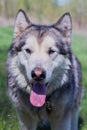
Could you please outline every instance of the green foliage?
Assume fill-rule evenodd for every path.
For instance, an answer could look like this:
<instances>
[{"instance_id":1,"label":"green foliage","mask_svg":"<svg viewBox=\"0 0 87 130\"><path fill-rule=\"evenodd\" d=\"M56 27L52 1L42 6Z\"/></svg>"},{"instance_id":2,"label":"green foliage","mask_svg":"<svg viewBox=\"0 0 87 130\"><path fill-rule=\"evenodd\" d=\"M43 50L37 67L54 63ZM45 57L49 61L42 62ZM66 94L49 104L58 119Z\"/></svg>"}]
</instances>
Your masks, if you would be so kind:
<instances>
[{"instance_id":1,"label":"green foliage","mask_svg":"<svg viewBox=\"0 0 87 130\"><path fill-rule=\"evenodd\" d=\"M11 27L0 27L0 130L17 130L19 129L18 122L16 115L16 113L12 106L12 105L9 100L7 95L6 80L6 65L7 51L10 45L13 33L12 35L12 31L13 32ZM80 124L81 128L81 130L87 130L87 78L86 80L87 76L87 37L79 35L75 35L73 36L73 40L72 47L74 52L78 57L81 62L82 66L83 78L83 84L85 91L84 91L85 93L81 104L81 108L80 117L81 117L80 122L84 121L83 122L83 124Z\"/></svg>"}]
</instances>

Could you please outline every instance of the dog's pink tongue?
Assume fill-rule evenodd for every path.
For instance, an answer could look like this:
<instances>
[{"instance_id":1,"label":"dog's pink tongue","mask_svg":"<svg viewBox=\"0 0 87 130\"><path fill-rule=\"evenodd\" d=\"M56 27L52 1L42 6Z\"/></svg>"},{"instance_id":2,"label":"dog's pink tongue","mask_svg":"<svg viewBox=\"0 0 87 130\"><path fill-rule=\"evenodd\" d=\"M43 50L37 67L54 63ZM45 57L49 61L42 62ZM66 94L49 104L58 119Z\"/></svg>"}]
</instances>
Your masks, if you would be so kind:
<instances>
[{"instance_id":1,"label":"dog's pink tongue","mask_svg":"<svg viewBox=\"0 0 87 130\"><path fill-rule=\"evenodd\" d=\"M46 93L45 86L46 85L42 84L36 83L38 84L34 84L31 91L30 96L30 101L32 105L36 107L40 107L44 105L46 97Z\"/></svg>"}]
</instances>

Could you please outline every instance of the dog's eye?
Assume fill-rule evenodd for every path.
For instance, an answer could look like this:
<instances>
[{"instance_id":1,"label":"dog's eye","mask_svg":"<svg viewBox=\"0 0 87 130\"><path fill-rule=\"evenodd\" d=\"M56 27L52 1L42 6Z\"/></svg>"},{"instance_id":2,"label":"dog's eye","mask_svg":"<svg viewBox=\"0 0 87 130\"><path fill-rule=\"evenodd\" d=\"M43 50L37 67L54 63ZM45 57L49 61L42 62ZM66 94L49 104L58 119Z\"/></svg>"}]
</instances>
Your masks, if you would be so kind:
<instances>
[{"instance_id":1,"label":"dog's eye","mask_svg":"<svg viewBox=\"0 0 87 130\"><path fill-rule=\"evenodd\" d=\"M69 53L67 52L63 49L62 49L58 52L62 55L65 55Z\"/></svg>"},{"instance_id":2,"label":"dog's eye","mask_svg":"<svg viewBox=\"0 0 87 130\"><path fill-rule=\"evenodd\" d=\"M29 54L31 54L33 52L29 49L25 49L25 51Z\"/></svg>"},{"instance_id":3,"label":"dog's eye","mask_svg":"<svg viewBox=\"0 0 87 130\"><path fill-rule=\"evenodd\" d=\"M50 48L48 51L49 56L50 55L56 52L54 51L56 50L54 50Z\"/></svg>"}]
</instances>

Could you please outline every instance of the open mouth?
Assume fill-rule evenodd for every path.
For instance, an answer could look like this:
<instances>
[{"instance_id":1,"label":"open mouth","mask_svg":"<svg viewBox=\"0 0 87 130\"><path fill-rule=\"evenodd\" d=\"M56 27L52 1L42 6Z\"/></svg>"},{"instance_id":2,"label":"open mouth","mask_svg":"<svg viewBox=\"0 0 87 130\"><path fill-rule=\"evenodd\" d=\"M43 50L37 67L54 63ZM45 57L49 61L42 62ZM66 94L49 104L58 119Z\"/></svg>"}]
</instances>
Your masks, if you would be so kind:
<instances>
[{"instance_id":1,"label":"open mouth","mask_svg":"<svg viewBox=\"0 0 87 130\"><path fill-rule=\"evenodd\" d=\"M30 103L35 107L41 107L45 104L46 96L46 85L48 84L43 83L35 82L37 83L32 84L32 88L30 94Z\"/></svg>"}]
</instances>

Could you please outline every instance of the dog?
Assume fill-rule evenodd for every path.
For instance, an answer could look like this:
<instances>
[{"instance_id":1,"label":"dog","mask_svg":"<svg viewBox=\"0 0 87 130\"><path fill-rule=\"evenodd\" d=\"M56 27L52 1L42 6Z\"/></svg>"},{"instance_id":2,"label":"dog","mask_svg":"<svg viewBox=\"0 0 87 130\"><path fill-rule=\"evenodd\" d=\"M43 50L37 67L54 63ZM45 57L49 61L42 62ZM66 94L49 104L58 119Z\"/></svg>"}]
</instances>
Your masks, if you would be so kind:
<instances>
[{"instance_id":1,"label":"dog","mask_svg":"<svg viewBox=\"0 0 87 130\"><path fill-rule=\"evenodd\" d=\"M77 58L73 53L71 49L72 33L72 21L71 16L68 12L61 16L61 18L55 23L51 25L37 25L31 22L24 11L20 9L16 16L14 27L13 40L8 52L7 65L7 79L8 93L11 100L17 112L19 122L21 130L78 130L78 119L80 103L82 95L82 80L81 67L80 63Z\"/></svg>"}]
</instances>

